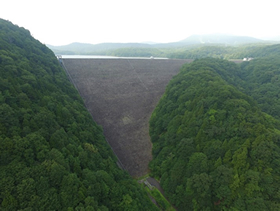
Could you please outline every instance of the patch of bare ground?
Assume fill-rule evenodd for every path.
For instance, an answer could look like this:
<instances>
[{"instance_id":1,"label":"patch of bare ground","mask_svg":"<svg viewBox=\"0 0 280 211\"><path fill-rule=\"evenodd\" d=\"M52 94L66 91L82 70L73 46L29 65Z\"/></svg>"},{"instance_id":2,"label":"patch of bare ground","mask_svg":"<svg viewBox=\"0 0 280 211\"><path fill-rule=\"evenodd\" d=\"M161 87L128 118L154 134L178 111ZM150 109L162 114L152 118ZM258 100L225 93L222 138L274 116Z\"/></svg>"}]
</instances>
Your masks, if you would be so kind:
<instances>
[{"instance_id":1,"label":"patch of bare ground","mask_svg":"<svg viewBox=\"0 0 280 211\"><path fill-rule=\"evenodd\" d=\"M103 127L105 137L126 170L134 177L139 177L148 173L148 164L152 158L152 146L149 135L149 120L152 113L160 98L164 92L166 86L172 77L179 72L180 68L184 63L191 62L190 60L152 59L63 59L63 63L72 80L85 102L86 106L92 115L94 120Z\"/></svg>"}]
</instances>

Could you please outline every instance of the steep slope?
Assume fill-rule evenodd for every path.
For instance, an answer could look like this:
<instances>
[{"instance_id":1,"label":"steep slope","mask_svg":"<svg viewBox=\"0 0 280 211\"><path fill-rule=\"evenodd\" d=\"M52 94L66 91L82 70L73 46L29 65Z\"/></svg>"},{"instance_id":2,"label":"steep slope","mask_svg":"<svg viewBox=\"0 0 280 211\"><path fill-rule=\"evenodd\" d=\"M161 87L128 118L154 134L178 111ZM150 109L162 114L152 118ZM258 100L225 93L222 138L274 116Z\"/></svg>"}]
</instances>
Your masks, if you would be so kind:
<instances>
[{"instance_id":1,"label":"steep slope","mask_svg":"<svg viewBox=\"0 0 280 211\"><path fill-rule=\"evenodd\" d=\"M132 180L127 173L119 169L116 163L116 159L105 140L101 127L94 123L90 115L84 107L83 102L75 89L69 81L52 52L45 46L33 38L27 30L18 27L7 21L0 19L0 164L0 210L158 210L136 182Z\"/></svg>"},{"instance_id":2,"label":"steep slope","mask_svg":"<svg viewBox=\"0 0 280 211\"><path fill-rule=\"evenodd\" d=\"M216 59L201 59L185 66L178 75L171 80L162 98L154 111L150 120L150 134L153 144L153 160L150 165L153 175L159 178L167 196L179 210L280 210L280 198L277 193L280 189L279 181L280 177L280 151L279 147L280 133L276 128L278 123L276 119L262 112L257 103L249 96L239 90L243 90L241 79L237 77L241 70L236 64Z\"/></svg>"},{"instance_id":3,"label":"steep slope","mask_svg":"<svg viewBox=\"0 0 280 211\"><path fill-rule=\"evenodd\" d=\"M112 147L125 168L132 176L139 177L149 173L148 164L152 158L151 152L152 148L149 135L149 128L148 122L153 110L164 92L165 88L172 76L178 73L182 65L190 60L151 59L150 59L62 59L64 66L69 74L84 100L95 121L103 127L106 138Z\"/></svg>"},{"instance_id":4,"label":"steep slope","mask_svg":"<svg viewBox=\"0 0 280 211\"><path fill-rule=\"evenodd\" d=\"M280 102L279 98L280 94L280 63L278 54L278 50L280 53L280 45L276 45L269 49L275 49L274 56L266 57L259 59L255 59L249 62L245 62L241 64L240 76L244 82L242 86L248 95L252 96L258 103L261 109L265 112L280 120ZM268 54L269 56L272 52Z\"/></svg>"}]
</instances>

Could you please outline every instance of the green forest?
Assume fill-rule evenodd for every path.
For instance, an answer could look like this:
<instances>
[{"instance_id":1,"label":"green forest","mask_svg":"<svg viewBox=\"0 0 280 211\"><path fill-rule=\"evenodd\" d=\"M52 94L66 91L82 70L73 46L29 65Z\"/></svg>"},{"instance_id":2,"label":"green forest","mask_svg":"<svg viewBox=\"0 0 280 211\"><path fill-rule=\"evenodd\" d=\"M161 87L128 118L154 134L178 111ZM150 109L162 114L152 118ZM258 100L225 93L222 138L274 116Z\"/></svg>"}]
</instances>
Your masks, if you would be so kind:
<instances>
[{"instance_id":1,"label":"green forest","mask_svg":"<svg viewBox=\"0 0 280 211\"><path fill-rule=\"evenodd\" d=\"M272 45L272 44L257 43L255 44L247 44L236 46L213 45L201 45L195 46L190 49L177 49L177 51L170 52L168 55L169 58L184 59L196 59L210 57L224 59L232 59L255 58L259 58L273 56L280 56L280 44L276 44Z\"/></svg>"},{"instance_id":2,"label":"green forest","mask_svg":"<svg viewBox=\"0 0 280 211\"><path fill-rule=\"evenodd\" d=\"M182 48L160 48L136 47L113 49L102 54L118 56L155 56L182 59L195 59L192 63L186 64L182 67L180 73L171 80L150 119L150 136L153 146L153 160L149 163L150 175L159 181L164 191L167 201L157 189L150 189L141 185L126 172L118 167L117 160L103 134L102 127L94 122L77 90L73 86L51 50L32 37L29 31L0 18L0 210L75 210L84 211L130 210L134 211L173 210L170 203L179 211L192 210L200 211L221 210L235 211L280 210L280 45L254 44L238 46L208 45L199 45ZM226 59L239 59L253 57L253 60L234 64ZM158 207L151 201L150 196L157 200Z\"/></svg>"},{"instance_id":3,"label":"green forest","mask_svg":"<svg viewBox=\"0 0 280 211\"><path fill-rule=\"evenodd\" d=\"M14 25L7 21L0 19L0 165L0 210L84 210L88 211L93 210L158 210L156 206L152 203L144 189L124 171L119 168L116 163L117 159L113 154L103 135L102 128L95 123L85 107L82 100L77 91L69 81L64 71L52 51L31 36L29 31Z\"/></svg>"},{"instance_id":4,"label":"green forest","mask_svg":"<svg viewBox=\"0 0 280 211\"><path fill-rule=\"evenodd\" d=\"M223 59L233 59L254 58L258 58L274 56L280 56L280 44L274 44L256 43L254 44L246 44L235 46L226 46L222 44L198 44L194 45L173 47L168 48L164 47L158 48L140 48L142 47L134 48L121 48L114 50L109 50L100 52L95 52L92 54L101 55L115 56L126 57L148 57L152 56L157 57L164 57L174 59L194 59L205 58L209 57ZM67 52L64 53L68 54Z\"/></svg>"},{"instance_id":5,"label":"green forest","mask_svg":"<svg viewBox=\"0 0 280 211\"><path fill-rule=\"evenodd\" d=\"M73 43L66 46L49 46L55 54L70 55L100 55L124 57L159 57L175 59L196 59L210 57L224 59L229 59L258 58L270 56L280 56L280 44L276 42L262 41L263 42L249 43L245 43L236 45L223 43L186 43L182 42L161 44L155 44L151 45L138 43L125 43L127 44L118 43L112 44L106 43L94 45L78 43Z\"/></svg>"},{"instance_id":6,"label":"green forest","mask_svg":"<svg viewBox=\"0 0 280 211\"><path fill-rule=\"evenodd\" d=\"M191 63L183 66L180 73L173 78L168 85L165 92L150 119L150 135L153 146L153 159L150 165L152 175L159 180L168 198L178 210L248 210L252 211L259 210L280 210L280 117L279 110L280 82L280 66L279 57L259 57L261 58L239 64L220 59L210 58L198 59ZM279 46L274 46L274 50L279 51Z\"/></svg>"}]
</instances>

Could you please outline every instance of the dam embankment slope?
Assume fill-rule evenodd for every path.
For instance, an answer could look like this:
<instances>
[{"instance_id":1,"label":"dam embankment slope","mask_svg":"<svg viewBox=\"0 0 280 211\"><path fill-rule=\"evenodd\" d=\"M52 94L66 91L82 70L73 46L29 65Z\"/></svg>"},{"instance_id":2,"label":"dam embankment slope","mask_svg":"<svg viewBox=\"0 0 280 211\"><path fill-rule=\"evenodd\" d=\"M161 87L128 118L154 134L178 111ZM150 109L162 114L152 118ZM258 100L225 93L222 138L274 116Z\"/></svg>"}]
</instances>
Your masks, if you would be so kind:
<instances>
[{"instance_id":1,"label":"dam embankment slope","mask_svg":"<svg viewBox=\"0 0 280 211\"><path fill-rule=\"evenodd\" d=\"M185 63L191 62L192 60L151 59L67 59L62 59L64 67L68 73L72 82L78 90L94 120L103 127L105 137L109 143L125 169L133 176L138 177L148 173L148 164L152 157L152 146L149 135L149 119L154 109L165 90L166 86L172 77L179 72L181 66Z\"/></svg>"}]
</instances>

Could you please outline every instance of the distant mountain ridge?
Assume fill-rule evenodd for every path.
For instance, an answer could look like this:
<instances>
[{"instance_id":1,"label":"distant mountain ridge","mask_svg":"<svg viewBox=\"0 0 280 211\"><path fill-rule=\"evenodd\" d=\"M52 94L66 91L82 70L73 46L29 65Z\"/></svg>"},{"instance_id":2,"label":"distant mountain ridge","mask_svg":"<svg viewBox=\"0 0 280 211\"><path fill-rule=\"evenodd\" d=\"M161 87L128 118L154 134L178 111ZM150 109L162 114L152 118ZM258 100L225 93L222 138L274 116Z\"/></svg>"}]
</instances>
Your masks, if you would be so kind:
<instances>
[{"instance_id":1,"label":"distant mountain ridge","mask_svg":"<svg viewBox=\"0 0 280 211\"><path fill-rule=\"evenodd\" d=\"M198 43L207 44L205 43L211 44L209 43L218 44L224 44L235 45L251 43L263 42L263 40L252 37L244 36L239 36L220 34L207 34L203 35L192 35L185 39L179 42L185 43L200 44Z\"/></svg>"},{"instance_id":2,"label":"distant mountain ridge","mask_svg":"<svg viewBox=\"0 0 280 211\"><path fill-rule=\"evenodd\" d=\"M177 42L167 43L154 43L150 42L142 43L105 43L95 44L81 43L75 42L68 45L58 46L47 45L54 53L59 54L86 54L102 52L123 48L175 48L195 45L202 44L211 44L232 45L236 45L253 43L257 43L266 42L263 40L251 37L243 36L239 36L219 34L209 34L207 35L192 35L183 40Z\"/></svg>"},{"instance_id":3,"label":"distant mountain ridge","mask_svg":"<svg viewBox=\"0 0 280 211\"><path fill-rule=\"evenodd\" d=\"M68 45L58 46L46 45L55 53L67 53L67 52L71 54L85 54L103 51L112 50L122 48L146 48L150 48L151 46L150 44L138 43L106 43L94 44L80 43L76 42Z\"/></svg>"}]
</instances>

